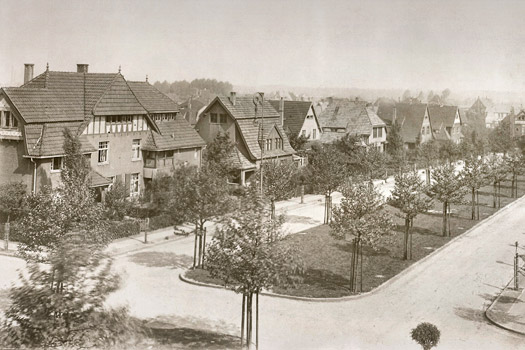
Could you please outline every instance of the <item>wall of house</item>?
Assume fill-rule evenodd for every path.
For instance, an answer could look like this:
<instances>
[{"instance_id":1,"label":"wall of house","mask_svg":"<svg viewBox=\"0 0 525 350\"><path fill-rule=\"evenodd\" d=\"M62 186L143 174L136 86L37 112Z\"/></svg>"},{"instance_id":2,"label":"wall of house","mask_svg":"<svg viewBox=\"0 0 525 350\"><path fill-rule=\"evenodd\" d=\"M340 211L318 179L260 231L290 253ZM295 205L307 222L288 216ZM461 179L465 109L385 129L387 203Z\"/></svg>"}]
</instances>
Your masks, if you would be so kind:
<instances>
[{"instance_id":1,"label":"wall of house","mask_svg":"<svg viewBox=\"0 0 525 350\"><path fill-rule=\"evenodd\" d=\"M37 192L42 190L44 186L49 186L53 188L57 188L61 183L61 171L55 171L51 170L52 158L46 158L44 159L40 159L36 160L37 162L37 175L36 188Z\"/></svg>"},{"instance_id":2,"label":"wall of house","mask_svg":"<svg viewBox=\"0 0 525 350\"><path fill-rule=\"evenodd\" d=\"M234 120L230 117L225 109L217 102L215 102L206 113L201 115L195 127L195 128L202 138L208 143L212 141L219 132L228 133L230 137L231 141L236 142L235 128L236 129ZM228 117L225 124L217 123L211 123L211 113L216 113L217 115L224 114Z\"/></svg>"},{"instance_id":3,"label":"wall of house","mask_svg":"<svg viewBox=\"0 0 525 350\"><path fill-rule=\"evenodd\" d=\"M432 133L430 121L428 113L428 108L425 112L425 114L420 131L420 143L423 143L432 140ZM423 132L426 131L425 133Z\"/></svg>"},{"instance_id":4,"label":"wall of house","mask_svg":"<svg viewBox=\"0 0 525 350\"><path fill-rule=\"evenodd\" d=\"M5 140L0 140L0 184L16 181L16 182L21 181L27 185L27 190L31 192L32 184L32 173L33 167L29 159L23 157L25 150L23 141Z\"/></svg>"},{"instance_id":5,"label":"wall of house","mask_svg":"<svg viewBox=\"0 0 525 350\"><path fill-rule=\"evenodd\" d=\"M459 143L461 140L461 135L462 137L461 130L461 121L459 113L459 109L457 112L456 110L456 114L451 133L450 134L451 140L456 143Z\"/></svg>"},{"instance_id":6,"label":"wall of house","mask_svg":"<svg viewBox=\"0 0 525 350\"><path fill-rule=\"evenodd\" d=\"M382 131L381 132L381 136L379 137L374 137L374 134L373 129L369 137L369 145L371 145L377 147L382 153L385 149L386 137L386 127L381 127Z\"/></svg>"},{"instance_id":7,"label":"wall of house","mask_svg":"<svg viewBox=\"0 0 525 350\"><path fill-rule=\"evenodd\" d=\"M309 140L319 140L320 138L321 131L318 126L318 124L315 119L314 112L312 106L311 106L309 110L299 133L299 135L302 135L304 130L305 135L307 136ZM313 131L314 129L315 131L315 136L314 138Z\"/></svg>"}]
</instances>

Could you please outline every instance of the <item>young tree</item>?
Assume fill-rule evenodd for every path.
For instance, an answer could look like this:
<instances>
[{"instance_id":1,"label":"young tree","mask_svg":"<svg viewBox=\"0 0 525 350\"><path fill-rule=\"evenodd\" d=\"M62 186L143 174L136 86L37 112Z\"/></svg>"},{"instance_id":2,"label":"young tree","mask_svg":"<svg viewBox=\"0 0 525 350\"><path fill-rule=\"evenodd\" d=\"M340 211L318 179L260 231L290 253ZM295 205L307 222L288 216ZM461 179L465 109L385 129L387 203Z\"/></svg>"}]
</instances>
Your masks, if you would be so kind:
<instances>
[{"instance_id":1,"label":"young tree","mask_svg":"<svg viewBox=\"0 0 525 350\"><path fill-rule=\"evenodd\" d=\"M474 157L469 158L465 159L464 166L461 172L461 175L467 187L470 188L471 194L471 219L475 220L476 216L479 221L479 195L478 191L487 182L488 168L482 158Z\"/></svg>"},{"instance_id":2,"label":"young tree","mask_svg":"<svg viewBox=\"0 0 525 350\"><path fill-rule=\"evenodd\" d=\"M361 262L360 287L361 292L363 279L362 272L362 246L369 246L373 249L376 249L380 243L384 243L385 239L392 234L392 221L389 215L382 211L385 204L384 198L378 193L374 187L364 183L360 183L354 184L346 183L342 188L343 197L339 206L335 207L333 213L333 221L329 224L332 230L332 234L337 238L346 240L352 236L353 247L350 276L350 289L353 293L357 291L357 271L360 257Z\"/></svg>"},{"instance_id":3,"label":"young tree","mask_svg":"<svg viewBox=\"0 0 525 350\"><path fill-rule=\"evenodd\" d=\"M8 249L9 241L9 237L11 222L13 220L15 221L21 217L26 207L26 185L21 182L10 182L0 185L0 216L5 218L4 238L6 251Z\"/></svg>"},{"instance_id":4,"label":"young tree","mask_svg":"<svg viewBox=\"0 0 525 350\"><path fill-rule=\"evenodd\" d=\"M425 212L431 207L432 203L424 194L426 190L426 187L416 171L402 173L395 176L395 186L391 194L390 204L400 210L405 221L404 246L404 252L403 257L405 260L412 259L412 236L410 230L411 224L417 215Z\"/></svg>"},{"instance_id":5,"label":"young tree","mask_svg":"<svg viewBox=\"0 0 525 350\"><path fill-rule=\"evenodd\" d=\"M487 159L488 173L488 177L493 185L493 208L500 208L501 204L501 182L505 180L507 176L508 172L507 163L505 159L495 154Z\"/></svg>"},{"instance_id":6,"label":"young tree","mask_svg":"<svg viewBox=\"0 0 525 350\"><path fill-rule=\"evenodd\" d=\"M125 308L108 309L103 305L109 295L118 288L119 280L117 276L111 273L111 261L95 247L87 246L83 238L84 234L68 234L59 244L56 250L50 253L49 266L31 263L28 268L29 276L20 275L21 283L10 290L11 304L5 314L3 325L3 345L15 347L64 348L104 347L120 342L126 342L141 330L131 321Z\"/></svg>"},{"instance_id":7,"label":"young tree","mask_svg":"<svg viewBox=\"0 0 525 350\"><path fill-rule=\"evenodd\" d=\"M525 168L525 161L522 153L515 151L509 154L506 158L507 168L511 175L511 197L514 198L518 197L518 192L517 179L518 175L522 174Z\"/></svg>"},{"instance_id":8,"label":"young tree","mask_svg":"<svg viewBox=\"0 0 525 350\"><path fill-rule=\"evenodd\" d=\"M194 267L200 267L204 261L206 241L206 236L205 223L213 218L221 215L227 212L229 208L229 202L227 182L224 177L219 176L213 167L204 166L199 169L195 167L182 167L178 168L173 172L169 191L170 195L170 199L167 208L169 212L181 221L194 223L196 228L195 235Z\"/></svg>"},{"instance_id":9,"label":"young tree","mask_svg":"<svg viewBox=\"0 0 525 350\"><path fill-rule=\"evenodd\" d=\"M427 194L430 197L437 200L443 204L443 223L442 232L443 236L451 236L450 227L450 205L453 203L461 203L462 200L465 193L463 180L460 174L456 174L454 165L447 163L435 169L432 175L433 183L428 187Z\"/></svg>"},{"instance_id":10,"label":"young tree","mask_svg":"<svg viewBox=\"0 0 525 350\"><path fill-rule=\"evenodd\" d=\"M212 171L216 172L219 177L231 177L234 170L231 159L232 152L234 151L235 147L234 143L232 142L228 133L219 132L215 137L213 141L208 144L203 154L203 157L207 167L211 168Z\"/></svg>"},{"instance_id":11,"label":"young tree","mask_svg":"<svg viewBox=\"0 0 525 350\"><path fill-rule=\"evenodd\" d=\"M422 164L425 168L426 180L426 185L430 185L431 175L431 167L434 166L438 158L438 145L433 141L428 141L430 142L425 142L419 145L417 151L417 158Z\"/></svg>"},{"instance_id":12,"label":"young tree","mask_svg":"<svg viewBox=\"0 0 525 350\"><path fill-rule=\"evenodd\" d=\"M90 166L87 159L81 152L81 146L78 136L67 129L64 132L64 166L61 173L62 184L57 190L45 189L38 193L27 197L27 213L20 221L18 230L23 233L23 240L18 248L20 254L27 259L45 260L46 255L57 247L64 235L73 230L85 233L84 240L92 244L104 245L108 243L111 238L107 233L103 207L95 201L94 192L89 188L90 180Z\"/></svg>"},{"instance_id":13,"label":"young tree","mask_svg":"<svg viewBox=\"0 0 525 350\"><path fill-rule=\"evenodd\" d=\"M215 235L206 257L206 264L211 276L219 278L225 282L226 287L242 295L241 346L245 338L249 347L252 342L253 316L253 298L255 294L255 309L256 344L258 344L258 318L259 310L258 295L264 289L270 289L277 284L281 285L293 281L302 268L296 260L294 251L285 248L279 242L282 236L281 226L283 219L272 220L256 188L249 188L249 193L244 202L242 211L236 211L224 219L218 235Z\"/></svg>"},{"instance_id":14,"label":"young tree","mask_svg":"<svg viewBox=\"0 0 525 350\"><path fill-rule=\"evenodd\" d=\"M488 137L490 150L494 153L502 153L505 155L515 147L515 142L512 137L510 123L509 121L503 120L490 132Z\"/></svg>"},{"instance_id":15,"label":"young tree","mask_svg":"<svg viewBox=\"0 0 525 350\"><path fill-rule=\"evenodd\" d=\"M106 217L113 220L122 220L128 213L131 208L131 202L127 198L126 190L125 186L121 180L118 177L117 179L105 196L105 201Z\"/></svg>"},{"instance_id":16,"label":"young tree","mask_svg":"<svg viewBox=\"0 0 525 350\"><path fill-rule=\"evenodd\" d=\"M423 350L429 350L433 347L437 346L439 342L440 336L440 332L436 326L428 322L424 322L419 324L416 328L412 329L411 334L412 339L422 346Z\"/></svg>"},{"instance_id":17,"label":"young tree","mask_svg":"<svg viewBox=\"0 0 525 350\"><path fill-rule=\"evenodd\" d=\"M264 196L270 200L272 218L275 217L275 201L287 199L291 197L294 193L295 187L295 177L298 172L297 165L293 162L286 162L268 161L263 163L263 170L264 174L263 189ZM255 178L259 178L258 174Z\"/></svg>"},{"instance_id":18,"label":"young tree","mask_svg":"<svg viewBox=\"0 0 525 350\"><path fill-rule=\"evenodd\" d=\"M372 147L366 148L362 147L359 152L360 158L360 172L363 177L364 178L371 182L373 179L384 178L387 167L388 157L385 152L381 152L377 147Z\"/></svg>"},{"instance_id":19,"label":"young tree","mask_svg":"<svg viewBox=\"0 0 525 350\"><path fill-rule=\"evenodd\" d=\"M308 168L311 181L317 191L325 194L325 209L324 224L331 222L332 210L332 193L338 189L338 188L348 176L346 172L346 164L344 159L344 155L333 146L329 145L324 145L317 147L313 147L311 152L309 154L309 161Z\"/></svg>"},{"instance_id":20,"label":"young tree","mask_svg":"<svg viewBox=\"0 0 525 350\"><path fill-rule=\"evenodd\" d=\"M460 157L461 153L459 146L452 141L448 140L439 145L439 157L442 162L446 162L451 163L455 161Z\"/></svg>"},{"instance_id":21,"label":"young tree","mask_svg":"<svg viewBox=\"0 0 525 350\"><path fill-rule=\"evenodd\" d=\"M364 154L365 149L362 145L361 139L356 135L350 134L346 134L341 138L337 140L332 143L333 147L341 153L344 157L346 165L346 171L351 174L356 174L362 171L362 161Z\"/></svg>"},{"instance_id":22,"label":"young tree","mask_svg":"<svg viewBox=\"0 0 525 350\"><path fill-rule=\"evenodd\" d=\"M387 135L386 141L387 145L386 149L388 154L391 156L394 167L398 169L402 167L405 159L404 143L403 139L401 135L401 125L396 121L394 121Z\"/></svg>"}]
</instances>

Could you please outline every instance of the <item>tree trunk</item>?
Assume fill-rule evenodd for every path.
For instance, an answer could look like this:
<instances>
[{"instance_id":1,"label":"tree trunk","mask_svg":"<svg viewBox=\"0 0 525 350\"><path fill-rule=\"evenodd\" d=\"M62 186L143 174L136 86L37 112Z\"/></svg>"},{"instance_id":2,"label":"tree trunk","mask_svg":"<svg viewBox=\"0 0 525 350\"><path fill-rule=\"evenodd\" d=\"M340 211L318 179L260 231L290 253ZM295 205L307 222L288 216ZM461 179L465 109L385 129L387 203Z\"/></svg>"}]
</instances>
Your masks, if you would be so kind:
<instances>
[{"instance_id":1,"label":"tree trunk","mask_svg":"<svg viewBox=\"0 0 525 350\"><path fill-rule=\"evenodd\" d=\"M356 249L357 244L357 240L355 237L353 240L352 255L351 262L350 281L350 291L353 292L354 292L354 281L355 267L356 261L355 263L355 258L357 251L357 247Z\"/></svg>"},{"instance_id":2,"label":"tree trunk","mask_svg":"<svg viewBox=\"0 0 525 350\"><path fill-rule=\"evenodd\" d=\"M515 198L515 188L514 190L515 184L515 175L513 172L511 179L511 198Z\"/></svg>"},{"instance_id":3,"label":"tree trunk","mask_svg":"<svg viewBox=\"0 0 525 350\"><path fill-rule=\"evenodd\" d=\"M447 202L443 202L443 218L442 235L445 237L447 234Z\"/></svg>"},{"instance_id":4,"label":"tree trunk","mask_svg":"<svg viewBox=\"0 0 525 350\"><path fill-rule=\"evenodd\" d=\"M198 239L198 263L197 267L201 267L202 257L202 232L199 228Z\"/></svg>"},{"instance_id":5,"label":"tree trunk","mask_svg":"<svg viewBox=\"0 0 525 350\"><path fill-rule=\"evenodd\" d=\"M197 239L198 234L198 230L197 225L196 223L195 232L194 250L193 268L195 269L196 267L197 247L197 243L198 237Z\"/></svg>"},{"instance_id":6,"label":"tree trunk","mask_svg":"<svg viewBox=\"0 0 525 350\"><path fill-rule=\"evenodd\" d=\"M404 260L408 260L408 240L409 230L410 220L407 216L405 219L405 223L404 242L404 249L403 258Z\"/></svg>"},{"instance_id":7,"label":"tree trunk","mask_svg":"<svg viewBox=\"0 0 525 350\"><path fill-rule=\"evenodd\" d=\"M412 238L413 234L411 230L409 233L409 241L410 239L409 248L409 260L412 260ZM412 221L413 223L413 218Z\"/></svg>"},{"instance_id":8,"label":"tree trunk","mask_svg":"<svg viewBox=\"0 0 525 350\"><path fill-rule=\"evenodd\" d=\"M477 216L477 220L480 220L479 207L479 190L476 190L476 204Z\"/></svg>"},{"instance_id":9,"label":"tree trunk","mask_svg":"<svg viewBox=\"0 0 525 350\"><path fill-rule=\"evenodd\" d=\"M363 251L362 247L359 247L360 259L360 293L362 293L363 289Z\"/></svg>"},{"instance_id":10,"label":"tree trunk","mask_svg":"<svg viewBox=\"0 0 525 350\"><path fill-rule=\"evenodd\" d=\"M252 304L253 297L252 299L253 294L251 292L249 293L248 294L248 311L249 315L248 320L247 326L248 324L248 333L247 337L248 343L248 349L251 349L252 339L252 331L253 317L252 313L253 309Z\"/></svg>"},{"instance_id":11,"label":"tree trunk","mask_svg":"<svg viewBox=\"0 0 525 350\"><path fill-rule=\"evenodd\" d=\"M259 344L259 291L257 291L256 296L256 350L258 350Z\"/></svg>"},{"instance_id":12,"label":"tree trunk","mask_svg":"<svg viewBox=\"0 0 525 350\"><path fill-rule=\"evenodd\" d=\"M498 209L501 208L501 181L498 181Z\"/></svg>"},{"instance_id":13,"label":"tree trunk","mask_svg":"<svg viewBox=\"0 0 525 350\"><path fill-rule=\"evenodd\" d=\"M498 182L494 181L493 186L493 208L496 208L496 203L497 187L497 183Z\"/></svg>"},{"instance_id":14,"label":"tree trunk","mask_svg":"<svg viewBox=\"0 0 525 350\"><path fill-rule=\"evenodd\" d=\"M304 195L305 189L304 184L301 184L300 189L301 202L299 203L303 204L304 202Z\"/></svg>"},{"instance_id":15,"label":"tree trunk","mask_svg":"<svg viewBox=\"0 0 525 350\"><path fill-rule=\"evenodd\" d=\"M447 206L448 208L448 216L447 220L448 228L448 236L451 237L451 231L450 227L451 223L451 207L449 202Z\"/></svg>"},{"instance_id":16,"label":"tree trunk","mask_svg":"<svg viewBox=\"0 0 525 350\"><path fill-rule=\"evenodd\" d=\"M205 263L204 265L205 260L206 246L206 229L205 227L202 231L203 235L203 239L202 256L202 266L203 270L205 267Z\"/></svg>"},{"instance_id":17,"label":"tree trunk","mask_svg":"<svg viewBox=\"0 0 525 350\"><path fill-rule=\"evenodd\" d=\"M243 348L244 344L244 334L245 318L245 314L246 306L245 308L246 302L246 295L247 294L243 293L242 302L242 308L241 327L241 348Z\"/></svg>"},{"instance_id":18,"label":"tree trunk","mask_svg":"<svg viewBox=\"0 0 525 350\"><path fill-rule=\"evenodd\" d=\"M475 218L475 188L473 187L471 188L472 200L472 208L471 219L474 220Z\"/></svg>"}]
</instances>

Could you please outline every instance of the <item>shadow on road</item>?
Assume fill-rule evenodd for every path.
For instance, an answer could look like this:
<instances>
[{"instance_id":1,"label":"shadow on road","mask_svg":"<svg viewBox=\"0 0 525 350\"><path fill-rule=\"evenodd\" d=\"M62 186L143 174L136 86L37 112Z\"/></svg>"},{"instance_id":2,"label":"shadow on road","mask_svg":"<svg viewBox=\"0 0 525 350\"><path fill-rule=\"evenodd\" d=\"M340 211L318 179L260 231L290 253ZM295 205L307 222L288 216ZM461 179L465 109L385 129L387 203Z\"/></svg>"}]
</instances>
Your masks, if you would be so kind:
<instances>
[{"instance_id":1,"label":"shadow on road","mask_svg":"<svg viewBox=\"0 0 525 350\"><path fill-rule=\"evenodd\" d=\"M190 267L193 262L193 258L187 255L179 255L174 253L166 252L140 252L134 254L129 257L129 260L134 263L148 267L172 267L173 269L186 268Z\"/></svg>"}]
</instances>

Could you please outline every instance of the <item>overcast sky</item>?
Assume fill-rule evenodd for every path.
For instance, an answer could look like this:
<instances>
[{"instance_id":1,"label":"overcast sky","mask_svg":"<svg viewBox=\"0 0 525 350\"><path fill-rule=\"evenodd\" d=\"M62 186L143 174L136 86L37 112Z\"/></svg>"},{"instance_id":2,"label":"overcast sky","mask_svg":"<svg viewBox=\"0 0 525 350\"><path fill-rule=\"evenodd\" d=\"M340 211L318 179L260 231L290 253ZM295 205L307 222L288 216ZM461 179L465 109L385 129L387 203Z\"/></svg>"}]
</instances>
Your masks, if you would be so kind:
<instances>
[{"instance_id":1,"label":"overcast sky","mask_svg":"<svg viewBox=\"0 0 525 350\"><path fill-rule=\"evenodd\" d=\"M448 1L345 0L337 1L231 1L227 0L131 1L46 1L0 0L1 17L0 84L15 85L23 81L23 63L35 63L35 75L42 73L48 61L51 70L74 71L77 63L89 63L90 72L117 72L120 64L126 79L142 80L148 73L150 80L190 80L204 77L230 81L234 84L255 86L274 84L314 87L404 88L420 89L485 90L519 91L525 89L525 1Z\"/></svg>"}]
</instances>

